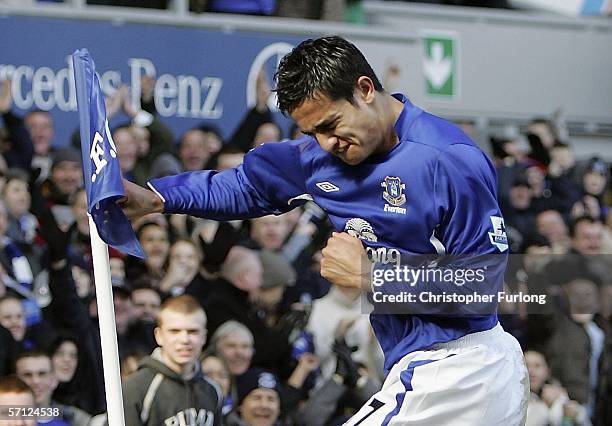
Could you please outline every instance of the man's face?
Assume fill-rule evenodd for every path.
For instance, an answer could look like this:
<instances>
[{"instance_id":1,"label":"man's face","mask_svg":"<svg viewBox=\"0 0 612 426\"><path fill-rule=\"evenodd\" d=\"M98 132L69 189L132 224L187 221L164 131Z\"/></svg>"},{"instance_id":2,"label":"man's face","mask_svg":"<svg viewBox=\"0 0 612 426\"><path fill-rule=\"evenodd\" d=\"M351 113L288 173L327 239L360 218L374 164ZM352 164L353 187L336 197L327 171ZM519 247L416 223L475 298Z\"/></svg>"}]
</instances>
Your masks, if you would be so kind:
<instances>
[{"instance_id":1,"label":"man's face","mask_svg":"<svg viewBox=\"0 0 612 426\"><path fill-rule=\"evenodd\" d=\"M170 263L176 263L184 271L186 275L192 279L195 276L199 269L200 261L196 247L192 244L186 241L178 241L171 248L169 257Z\"/></svg>"},{"instance_id":2,"label":"man's face","mask_svg":"<svg viewBox=\"0 0 612 426\"><path fill-rule=\"evenodd\" d=\"M526 351L524 357L529 374L530 388L532 392L539 392L547 379L549 378L550 372L544 356L538 352L532 351Z\"/></svg>"},{"instance_id":3,"label":"man's face","mask_svg":"<svg viewBox=\"0 0 612 426\"><path fill-rule=\"evenodd\" d=\"M510 202L514 208L521 210L525 210L530 206L531 198L531 191L529 187L524 185L519 185L512 187L509 194Z\"/></svg>"},{"instance_id":4,"label":"man's face","mask_svg":"<svg viewBox=\"0 0 612 426\"><path fill-rule=\"evenodd\" d=\"M274 309L281 301L284 293L285 287L284 285L279 285L268 288L260 288L255 291L255 299L257 304L263 308L269 310Z\"/></svg>"},{"instance_id":5,"label":"man's face","mask_svg":"<svg viewBox=\"0 0 612 426\"><path fill-rule=\"evenodd\" d=\"M189 366L196 361L200 354L206 338L205 317L202 311L197 311L190 314L179 313L169 310L165 310L160 315L160 326L155 329L155 337L158 344L162 349L165 364L174 371L178 372L182 372L186 366Z\"/></svg>"},{"instance_id":6,"label":"man's face","mask_svg":"<svg viewBox=\"0 0 612 426\"><path fill-rule=\"evenodd\" d=\"M43 112L36 112L28 115L25 120L26 126L30 134L36 154L44 156L48 154L54 135L54 128L52 119L49 113Z\"/></svg>"},{"instance_id":7,"label":"man's face","mask_svg":"<svg viewBox=\"0 0 612 426\"><path fill-rule=\"evenodd\" d=\"M288 224L284 216L278 216L271 215L253 219L251 223L251 230L250 235L262 248L273 251L280 249L289 231Z\"/></svg>"},{"instance_id":8,"label":"man's face","mask_svg":"<svg viewBox=\"0 0 612 426\"><path fill-rule=\"evenodd\" d=\"M131 295L134 315L137 319L148 322L156 322L158 319L161 301L158 293L152 289L148 289L137 289L133 291Z\"/></svg>"},{"instance_id":9,"label":"man's face","mask_svg":"<svg viewBox=\"0 0 612 426\"><path fill-rule=\"evenodd\" d=\"M592 223L587 221L577 223L572 241L572 246L575 250L584 255L594 255L601 254L603 234L603 226L601 223L597 222Z\"/></svg>"},{"instance_id":10,"label":"man's face","mask_svg":"<svg viewBox=\"0 0 612 426\"><path fill-rule=\"evenodd\" d=\"M261 262L257 255L253 255L250 259L246 259L239 273L232 282L234 286L246 292L251 293L261 287L263 276L263 267Z\"/></svg>"},{"instance_id":11,"label":"man's face","mask_svg":"<svg viewBox=\"0 0 612 426\"><path fill-rule=\"evenodd\" d=\"M254 350L252 341L249 336L242 333L234 333L220 339L217 346L219 354L227 363L231 374L234 376L240 375L247 371L250 365Z\"/></svg>"},{"instance_id":12,"label":"man's face","mask_svg":"<svg viewBox=\"0 0 612 426\"><path fill-rule=\"evenodd\" d=\"M0 412L3 416L7 416L10 414L8 408L11 407L33 407L35 403L32 393L28 392L15 393L11 392L9 393L0 393ZM23 419L14 418L0 421L0 424L6 426L36 426L36 420L32 418L28 418L24 417Z\"/></svg>"},{"instance_id":13,"label":"man's face","mask_svg":"<svg viewBox=\"0 0 612 426\"><path fill-rule=\"evenodd\" d=\"M138 156L146 156L150 149L150 134L149 130L145 127L141 127L133 125L129 129L130 132L137 147Z\"/></svg>"},{"instance_id":14,"label":"man's face","mask_svg":"<svg viewBox=\"0 0 612 426\"><path fill-rule=\"evenodd\" d=\"M117 257L113 257L109 259L109 264L110 268L111 278L114 278L120 281L124 281L126 276L125 271L125 263L123 259Z\"/></svg>"},{"instance_id":15,"label":"man's face","mask_svg":"<svg viewBox=\"0 0 612 426\"><path fill-rule=\"evenodd\" d=\"M49 406L52 394L58 384L57 378L53 372L51 358L44 356L39 356L35 357L28 357L19 359L16 364L16 374L22 380L32 389L36 403L41 406Z\"/></svg>"},{"instance_id":16,"label":"man's face","mask_svg":"<svg viewBox=\"0 0 612 426\"><path fill-rule=\"evenodd\" d=\"M168 254L169 248L168 235L165 229L160 226L152 225L148 225L141 233L140 238L140 242L147 257L148 258L161 258L165 261Z\"/></svg>"},{"instance_id":17,"label":"man's face","mask_svg":"<svg viewBox=\"0 0 612 426\"><path fill-rule=\"evenodd\" d=\"M60 192L65 195L72 195L79 189L82 184L82 174L80 164L70 161L63 161L58 164L54 165L51 172L51 179L52 181Z\"/></svg>"},{"instance_id":18,"label":"man's face","mask_svg":"<svg viewBox=\"0 0 612 426\"><path fill-rule=\"evenodd\" d=\"M23 306L18 300L12 299L8 299L0 303L0 324L5 328L9 330L14 340L20 343L23 339L26 331L26 324Z\"/></svg>"},{"instance_id":19,"label":"man's face","mask_svg":"<svg viewBox=\"0 0 612 426\"><path fill-rule=\"evenodd\" d=\"M74 215L78 230L81 234L85 235L89 235L89 225L87 213L87 200L86 193L83 189L76 194L73 201L72 210Z\"/></svg>"},{"instance_id":20,"label":"man's face","mask_svg":"<svg viewBox=\"0 0 612 426\"><path fill-rule=\"evenodd\" d=\"M113 289L113 298L115 318L116 326L118 334L122 335L126 333L131 322L133 313L132 309L132 305L130 297L122 291Z\"/></svg>"},{"instance_id":21,"label":"man's face","mask_svg":"<svg viewBox=\"0 0 612 426\"><path fill-rule=\"evenodd\" d=\"M590 171L584 175L583 182L584 189L586 193L596 196L599 196L605 189L607 182L606 176L602 174L595 171Z\"/></svg>"},{"instance_id":22,"label":"man's face","mask_svg":"<svg viewBox=\"0 0 612 426\"><path fill-rule=\"evenodd\" d=\"M120 128L115 131L112 136L116 146L120 164L121 172L127 173L132 171L138 158L139 145L128 128Z\"/></svg>"},{"instance_id":23,"label":"man's face","mask_svg":"<svg viewBox=\"0 0 612 426\"><path fill-rule=\"evenodd\" d=\"M259 388L250 392L245 398L240 406L241 417L249 426L272 426L276 421L280 413L280 398L275 390L263 388Z\"/></svg>"},{"instance_id":24,"label":"man's face","mask_svg":"<svg viewBox=\"0 0 612 426\"><path fill-rule=\"evenodd\" d=\"M4 198L6 206L13 215L13 216L18 217L30 209L31 196L26 182L18 179L13 179L7 183L4 189Z\"/></svg>"},{"instance_id":25,"label":"man's face","mask_svg":"<svg viewBox=\"0 0 612 426\"><path fill-rule=\"evenodd\" d=\"M573 151L567 147L554 147L550 152L551 157L551 161L555 162L561 166L563 170L568 170L575 165L575 159Z\"/></svg>"},{"instance_id":26,"label":"man's face","mask_svg":"<svg viewBox=\"0 0 612 426\"><path fill-rule=\"evenodd\" d=\"M89 273L80 267L72 266L71 269L72 275L75 285L78 297L82 299L86 297L91 293L93 288L92 283L92 278Z\"/></svg>"},{"instance_id":27,"label":"man's face","mask_svg":"<svg viewBox=\"0 0 612 426\"><path fill-rule=\"evenodd\" d=\"M374 96L370 93L365 94L360 90L356 90L352 103L346 100L340 100L332 101L327 95L320 95L305 101L291 113L292 117L305 134L315 137L322 149L329 153L334 155L349 165L357 165L374 153L380 153L386 138L391 136L385 134L387 127L383 117L372 105Z\"/></svg>"},{"instance_id":28,"label":"man's face","mask_svg":"<svg viewBox=\"0 0 612 426\"><path fill-rule=\"evenodd\" d=\"M551 243L556 243L567 238L567 227L560 213L552 210L548 210L541 213L537 216L536 221L537 229L539 233L548 238Z\"/></svg>"},{"instance_id":29,"label":"man's face","mask_svg":"<svg viewBox=\"0 0 612 426\"><path fill-rule=\"evenodd\" d=\"M525 174L528 182L531 187L533 197L534 196L540 196L542 192L545 188L545 181L546 175L539 167L533 166L528 168L527 167Z\"/></svg>"},{"instance_id":30,"label":"man's face","mask_svg":"<svg viewBox=\"0 0 612 426\"><path fill-rule=\"evenodd\" d=\"M586 279L577 279L565 285L565 289L571 314L584 314L591 315L597 313L599 309L599 290L596 284Z\"/></svg>"},{"instance_id":31,"label":"man's face","mask_svg":"<svg viewBox=\"0 0 612 426\"><path fill-rule=\"evenodd\" d=\"M208 146L206 136L201 130L191 130L185 134L180 144L179 155L181 161L186 171L195 171L202 170L210 158L212 153Z\"/></svg>"},{"instance_id":32,"label":"man's face","mask_svg":"<svg viewBox=\"0 0 612 426\"><path fill-rule=\"evenodd\" d=\"M60 345L52 356L53 369L55 372L59 382L70 382L74 376L78 363L78 349L74 342L67 340Z\"/></svg>"}]
</instances>

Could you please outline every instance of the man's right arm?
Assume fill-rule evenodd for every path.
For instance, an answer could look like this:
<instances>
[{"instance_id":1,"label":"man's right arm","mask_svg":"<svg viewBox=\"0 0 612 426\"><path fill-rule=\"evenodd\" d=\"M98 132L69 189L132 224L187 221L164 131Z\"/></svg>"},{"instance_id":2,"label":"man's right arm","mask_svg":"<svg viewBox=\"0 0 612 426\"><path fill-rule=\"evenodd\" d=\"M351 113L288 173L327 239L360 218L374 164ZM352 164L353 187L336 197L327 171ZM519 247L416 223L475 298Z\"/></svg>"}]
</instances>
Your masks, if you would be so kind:
<instances>
[{"instance_id":1,"label":"man's right arm","mask_svg":"<svg viewBox=\"0 0 612 426\"><path fill-rule=\"evenodd\" d=\"M149 181L150 191L125 181L126 197L121 203L128 218L133 219L147 214L159 212L185 214L217 220L227 220L242 219L261 216L268 214L280 214L306 202L303 199L289 205L291 199L305 194L304 180L297 147L290 142L264 144L245 155L244 163L237 168L220 171L211 171L189 172Z\"/></svg>"}]
</instances>

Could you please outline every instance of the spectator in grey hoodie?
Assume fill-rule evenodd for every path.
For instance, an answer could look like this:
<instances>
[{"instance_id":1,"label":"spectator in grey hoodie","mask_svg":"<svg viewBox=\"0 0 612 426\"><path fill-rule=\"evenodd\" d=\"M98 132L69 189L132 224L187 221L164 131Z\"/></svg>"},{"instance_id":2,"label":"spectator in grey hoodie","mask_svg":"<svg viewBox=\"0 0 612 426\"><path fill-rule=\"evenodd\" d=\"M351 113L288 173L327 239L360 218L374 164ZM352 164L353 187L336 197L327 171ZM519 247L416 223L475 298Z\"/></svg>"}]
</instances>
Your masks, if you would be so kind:
<instances>
[{"instance_id":1,"label":"spectator in grey hoodie","mask_svg":"<svg viewBox=\"0 0 612 426\"><path fill-rule=\"evenodd\" d=\"M168 299L162 304L155 337L159 346L150 357L145 358L137 371L130 376L123 384L123 393L125 421L129 426L146 425L179 424L188 426L221 425L221 408L223 397L219 386L203 376L198 360L206 337L206 316L200 305L191 296L184 295Z\"/></svg>"}]
</instances>

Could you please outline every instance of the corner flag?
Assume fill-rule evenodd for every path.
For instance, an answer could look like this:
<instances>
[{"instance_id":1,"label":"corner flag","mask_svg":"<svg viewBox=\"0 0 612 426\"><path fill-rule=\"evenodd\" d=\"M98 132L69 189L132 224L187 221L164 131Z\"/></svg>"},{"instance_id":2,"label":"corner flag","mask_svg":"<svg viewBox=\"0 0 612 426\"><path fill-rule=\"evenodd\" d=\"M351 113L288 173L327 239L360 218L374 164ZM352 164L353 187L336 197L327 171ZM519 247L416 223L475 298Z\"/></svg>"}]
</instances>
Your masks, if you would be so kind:
<instances>
[{"instance_id":1,"label":"corner flag","mask_svg":"<svg viewBox=\"0 0 612 426\"><path fill-rule=\"evenodd\" d=\"M80 123L80 131L84 178L88 202L88 211L94 220L99 234L104 242L129 255L144 258L144 253L128 220L116 201L125 195L116 148L112 138L107 119L104 99L95 70L95 65L87 49L79 49L72 54L74 67L77 101Z\"/></svg>"}]
</instances>

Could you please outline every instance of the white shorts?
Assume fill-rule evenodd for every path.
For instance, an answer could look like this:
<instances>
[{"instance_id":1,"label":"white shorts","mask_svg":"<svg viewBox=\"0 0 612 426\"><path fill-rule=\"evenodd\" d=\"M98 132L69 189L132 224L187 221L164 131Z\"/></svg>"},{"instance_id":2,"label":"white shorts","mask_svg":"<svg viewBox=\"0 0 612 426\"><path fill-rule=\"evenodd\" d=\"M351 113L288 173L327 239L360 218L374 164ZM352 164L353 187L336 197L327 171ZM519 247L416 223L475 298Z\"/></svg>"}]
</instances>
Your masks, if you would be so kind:
<instances>
[{"instance_id":1,"label":"white shorts","mask_svg":"<svg viewBox=\"0 0 612 426\"><path fill-rule=\"evenodd\" d=\"M451 342L434 345L430 350L416 351L405 356L393 366L380 389L344 426L384 426L388 425L403 426L513 426L524 425L529 397L529 380L521 348L515 338L504 331L498 323L493 329L467 335Z\"/></svg>"}]
</instances>

